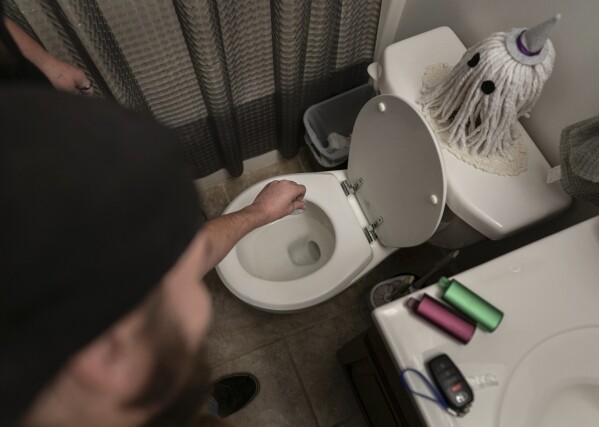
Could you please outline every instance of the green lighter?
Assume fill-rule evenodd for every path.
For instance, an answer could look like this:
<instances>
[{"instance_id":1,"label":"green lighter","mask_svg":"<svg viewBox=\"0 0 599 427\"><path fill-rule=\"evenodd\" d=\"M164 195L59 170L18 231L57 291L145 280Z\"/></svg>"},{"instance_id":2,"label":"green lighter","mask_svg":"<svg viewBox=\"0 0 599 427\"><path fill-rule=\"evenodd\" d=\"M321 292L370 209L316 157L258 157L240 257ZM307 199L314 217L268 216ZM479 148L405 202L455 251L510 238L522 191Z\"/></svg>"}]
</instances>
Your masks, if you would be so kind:
<instances>
[{"instance_id":1,"label":"green lighter","mask_svg":"<svg viewBox=\"0 0 599 427\"><path fill-rule=\"evenodd\" d=\"M444 290L442 299L458 309L477 323L483 329L490 332L495 330L503 318L503 312L456 280L441 277L437 285Z\"/></svg>"}]
</instances>

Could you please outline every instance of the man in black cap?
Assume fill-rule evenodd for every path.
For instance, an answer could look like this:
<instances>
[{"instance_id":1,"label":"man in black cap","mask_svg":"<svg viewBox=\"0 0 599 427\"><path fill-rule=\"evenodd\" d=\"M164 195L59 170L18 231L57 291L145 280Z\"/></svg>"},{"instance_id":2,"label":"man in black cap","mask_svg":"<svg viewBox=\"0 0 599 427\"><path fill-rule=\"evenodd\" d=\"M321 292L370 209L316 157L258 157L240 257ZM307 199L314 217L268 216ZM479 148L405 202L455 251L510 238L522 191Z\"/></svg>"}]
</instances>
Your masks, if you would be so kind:
<instances>
[{"instance_id":1,"label":"man in black cap","mask_svg":"<svg viewBox=\"0 0 599 427\"><path fill-rule=\"evenodd\" d=\"M198 197L173 134L150 118L105 102L39 89L0 86L0 255L0 426L135 426L144 424L165 413L177 418L188 402L197 405L196 394L206 392L207 372L201 356L211 311L210 298L201 280L247 232L304 207L305 187L289 181L277 181L268 185L247 208L202 224Z\"/></svg>"}]
</instances>

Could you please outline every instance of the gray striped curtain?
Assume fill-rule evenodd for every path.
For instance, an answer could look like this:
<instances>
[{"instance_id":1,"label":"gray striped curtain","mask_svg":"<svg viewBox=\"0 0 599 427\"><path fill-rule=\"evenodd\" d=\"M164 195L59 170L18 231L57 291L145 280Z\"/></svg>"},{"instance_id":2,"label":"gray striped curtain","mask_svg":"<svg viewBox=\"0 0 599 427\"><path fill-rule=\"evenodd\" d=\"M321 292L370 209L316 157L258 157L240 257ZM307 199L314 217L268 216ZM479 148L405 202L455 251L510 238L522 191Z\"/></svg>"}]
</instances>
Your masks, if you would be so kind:
<instances>
[{"instance_id":1,"label":"gray striped curtain","mask_svg":"<svg viewBox=\"0 0 599 427\"><path fill-rule=\"evenodd\" d=\"M381 0L37 0L11 0L5 2L5 14L18 23L56 57L81 67L93 81L97 95L114 100L132 109L150 112L159 121L177 132L194 169L197 178L225 167L233 177L243 173L243 160L277 149L287 158L296 155L302 136L302 116L307 106L363 83L367 80L366 67L373 59Z\"/></svg>"}]
</instances>

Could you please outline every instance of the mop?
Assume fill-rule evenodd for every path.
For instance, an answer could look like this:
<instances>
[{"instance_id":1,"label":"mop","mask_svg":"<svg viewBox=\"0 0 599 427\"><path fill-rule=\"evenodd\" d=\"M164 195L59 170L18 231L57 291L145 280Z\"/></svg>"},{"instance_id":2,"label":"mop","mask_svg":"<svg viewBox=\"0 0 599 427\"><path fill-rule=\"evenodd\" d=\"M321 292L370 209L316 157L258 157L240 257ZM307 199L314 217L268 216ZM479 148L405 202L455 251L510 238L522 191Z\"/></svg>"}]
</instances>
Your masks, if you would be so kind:
<instances>
[{"instance_id":1,"label":"mop","mask_svg":"<svg viewBox=\"0 0 599 427\"><path fill-rule=\"evenodd\" d=\"M427 116L436 122L436 131L446 133L445 142L451 147L482 157L498 154L509 157L508 151L513 145L518 135L515 126L519 117L528 117L553 69L555 51L549 37L550 32L561 16L557 15L533 28L516 28L509 32L497 32L468 49L456 66L437 84L431 87L423 86L420 102Z\"/></svg>"}]
</instances>

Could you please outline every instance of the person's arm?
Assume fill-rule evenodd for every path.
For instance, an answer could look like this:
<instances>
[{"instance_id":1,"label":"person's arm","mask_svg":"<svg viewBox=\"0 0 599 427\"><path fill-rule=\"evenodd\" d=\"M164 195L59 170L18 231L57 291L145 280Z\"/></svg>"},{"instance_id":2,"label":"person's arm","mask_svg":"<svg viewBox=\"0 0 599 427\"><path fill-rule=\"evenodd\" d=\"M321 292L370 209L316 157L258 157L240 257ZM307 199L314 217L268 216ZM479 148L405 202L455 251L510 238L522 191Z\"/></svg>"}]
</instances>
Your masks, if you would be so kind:
<instances>
[{"instance_id":1,"label":"person's arm","mask_svg":"<svg viewBox=\"0 0 599 427\"><path fill-rule=\"evenodd\" d=\"M4 22L7 29L23 56L33 64L47 77L50 82L56 89L73 93L89 95L93 95L93 89L90 81L82 70L74 66L59 60L50 54L38 43L16 24L8 18L4 18Z\"/></svg>"},{"instance_id":2,"label":"person's arm","mask_svg":"<svg viewBox=\"0 0 599 427\"><path fill-rule=\"evenodd\" d=\"M217 265L237 243L242 238L252 230L290 214L297 209L304 209L306 206L303 200L306 190L304 186L287 180L270 182L258 195L252 204L239 211L213 219L205 223L200 232L199 238L203 247L203 258L202 263L203 267L202 276Z\"/></svg>"}]
</instances>

